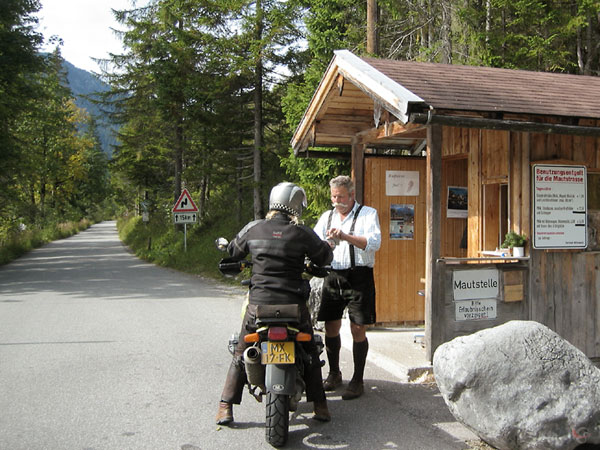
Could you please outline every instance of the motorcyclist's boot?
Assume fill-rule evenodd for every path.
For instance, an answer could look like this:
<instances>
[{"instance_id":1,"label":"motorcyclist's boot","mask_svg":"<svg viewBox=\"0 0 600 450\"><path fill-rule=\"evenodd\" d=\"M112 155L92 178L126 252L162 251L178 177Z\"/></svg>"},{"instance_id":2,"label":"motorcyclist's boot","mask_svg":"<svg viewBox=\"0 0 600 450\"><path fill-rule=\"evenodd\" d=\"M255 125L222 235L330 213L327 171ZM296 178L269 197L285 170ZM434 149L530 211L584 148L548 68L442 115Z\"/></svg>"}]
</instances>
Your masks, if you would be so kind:
<instances>
[{"instance_id":1,"label":"motorcyclist's boot","mask_svg":"<svg viewBox=\"0 0 600 450\"><path fill-rule=\"evenodd\" d=\"M326 399L322 401L314 401L314 414L313 419L323 422L327 422L331 421L331 416L329 412Z\"/></svg>"},{"instance_id":2,"label":"motorcyclist's boot","mask_svg":"<svg viewBox=\"0 0 600 450\"><path fill-rule=\"evenodd\" d=\"M219 425L226 425L233 422L232 404L224 401L220 401L217 415L216 416L216 423Z\"/></svg>"}]
</instances>

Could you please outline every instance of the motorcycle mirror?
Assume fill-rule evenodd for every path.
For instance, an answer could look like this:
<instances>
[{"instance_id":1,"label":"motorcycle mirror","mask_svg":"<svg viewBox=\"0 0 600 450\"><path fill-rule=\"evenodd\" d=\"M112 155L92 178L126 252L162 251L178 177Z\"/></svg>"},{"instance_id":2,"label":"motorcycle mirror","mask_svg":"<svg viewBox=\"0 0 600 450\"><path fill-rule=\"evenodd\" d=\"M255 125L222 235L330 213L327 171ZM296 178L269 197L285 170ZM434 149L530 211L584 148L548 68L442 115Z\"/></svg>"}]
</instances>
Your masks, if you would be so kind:
<instances>
[{"instance_id":1,"label":"motorcycle mirror","mask_svg":"<svg viewBox=\"0 0 600 450\"><path fill-rule=\"evenodd\" d=\"M215 245L218 250L222 251L226 251L229 242L226 238L222 237L220 237L215 240Z\"/></svg>"}]
</instances>

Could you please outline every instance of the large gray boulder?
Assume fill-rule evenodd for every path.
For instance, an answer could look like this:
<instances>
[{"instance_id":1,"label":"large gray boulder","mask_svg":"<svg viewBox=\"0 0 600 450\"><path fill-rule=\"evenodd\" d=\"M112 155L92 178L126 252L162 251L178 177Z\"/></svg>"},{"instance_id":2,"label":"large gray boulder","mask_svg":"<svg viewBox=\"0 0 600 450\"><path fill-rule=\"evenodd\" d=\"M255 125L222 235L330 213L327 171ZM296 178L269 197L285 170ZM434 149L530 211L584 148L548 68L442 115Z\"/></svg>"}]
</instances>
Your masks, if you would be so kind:
<instances>
[{"instance_id":1,"label":"large gray boulder","mask_svg":"<svg viewBox=\"0 0 600 450\"><path fill-rule=\"evenodd\" d=\"M583 353L545 326L533 321L512 321L502 325L452 340L438 347L433 356L433 370L438 387L453 416L489 444L501 450L532 449L546 450L555 449L573 449L582 443L600 444L600 372Z\"/></svg>"}]
</instances>

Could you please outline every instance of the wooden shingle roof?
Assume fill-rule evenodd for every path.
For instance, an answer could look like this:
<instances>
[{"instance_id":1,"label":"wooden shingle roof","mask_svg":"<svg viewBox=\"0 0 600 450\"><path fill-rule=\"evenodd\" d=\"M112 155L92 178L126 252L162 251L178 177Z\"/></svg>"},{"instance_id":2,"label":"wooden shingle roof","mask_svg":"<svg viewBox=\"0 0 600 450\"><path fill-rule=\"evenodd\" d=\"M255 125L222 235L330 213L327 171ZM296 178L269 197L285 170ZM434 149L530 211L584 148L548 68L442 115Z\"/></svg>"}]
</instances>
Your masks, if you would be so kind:
<instances>
[{"instance_id":1,"label":"wooden shingle roof","mask_svg":"<svg viewBox=\"0 0 600 450\"><path fill-rule=\"evenodd\" d=\"M472 117L470 126L478 127L477 118L484 120L505 120L504 129L509 129L522 116L542 122L563 122L562 129L542 132L566 132L575 134L580 131L566 128L572 125L579 126L579 119L600 119L600 77L561 74L481 67L425 63L357 57L347 50L337 50L290 142L296 153L311 146L347 147L356 139L369 144L400 146L415 148L422 144L425 134L425 117L437 114L437 121L447 120L447 115ZM596 128L585 132L599 135L600 131ZM498 125L485 123L481 127Z\"/></svg>"},{"instance_id":2,"label":"wooden shingle roof","mask_svg":"<svg viewBox=\"0 0 600 450\"><path fill-rule=\"evenodd\" d=\"M483 112L500 112L572 117L600 118L600 77L539 72L482 67L386 60L373 58L360 58L374 68L405 88L417 95L433 108Z\"/></svg>"}]
</instances>

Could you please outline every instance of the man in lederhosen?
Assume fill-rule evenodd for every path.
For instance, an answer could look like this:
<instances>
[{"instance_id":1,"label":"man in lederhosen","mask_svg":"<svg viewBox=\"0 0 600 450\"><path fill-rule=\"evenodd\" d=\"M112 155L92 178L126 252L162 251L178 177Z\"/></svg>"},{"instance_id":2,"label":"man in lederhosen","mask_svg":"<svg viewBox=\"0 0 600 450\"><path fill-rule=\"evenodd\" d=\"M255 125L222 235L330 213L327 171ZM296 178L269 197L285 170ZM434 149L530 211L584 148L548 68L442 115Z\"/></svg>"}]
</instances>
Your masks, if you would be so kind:
<instances>
[{"instance_id":1,"label":"man in lederhosen","mask_svg":"<svg viewBox=\"0 0 600 450\"><path fill-rule=\"evenodd\" d=\"M344 309L348 308L353 345L354 374L342 396L344 400L355 399L364 393L363 375L369 346L366 334L367 326L376 323L375 288L373 273L375 253L381 246L381 233L377 211L373 208L358 204L355 200L354 184L349 176L338 176L330 181L331 200L334 209L324 213L313 230L323 239L327 239L334 248L334 254L331 273L324 280L321 306L318 315L318 321L325 321L325 342L330 371L324 385L325 391L332 391L342 384L342 375L339 365L339 355L341 346L340 329Z\"/></svg>"}]
</instances>

